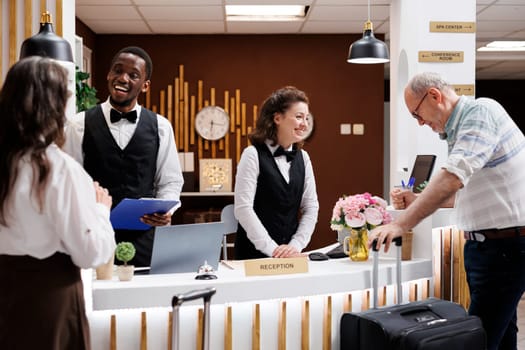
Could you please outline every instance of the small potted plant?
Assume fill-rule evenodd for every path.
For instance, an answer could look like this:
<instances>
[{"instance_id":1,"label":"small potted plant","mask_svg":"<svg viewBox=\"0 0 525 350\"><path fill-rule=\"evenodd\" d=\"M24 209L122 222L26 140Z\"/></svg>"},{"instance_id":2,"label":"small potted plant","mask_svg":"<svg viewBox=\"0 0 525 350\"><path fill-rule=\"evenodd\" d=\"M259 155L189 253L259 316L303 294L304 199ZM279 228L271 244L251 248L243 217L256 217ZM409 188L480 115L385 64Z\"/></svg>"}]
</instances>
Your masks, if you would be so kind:
<instances>
[{"instance_id":1,"label":"small potted plant","mask_svg":"<svg viewBox=\"0 0 525 350\"><path fill-rule=\"evenodd\" d=\"M135 256L136 250L134 246L131 242L121 242L117 244L115 252L115 256L117 260L121 261L125 264L118 267L118 274L119 280L124 281L128 281L132 279L134 271L134 266L126 264Z\"/></svg>"}]
</instances>

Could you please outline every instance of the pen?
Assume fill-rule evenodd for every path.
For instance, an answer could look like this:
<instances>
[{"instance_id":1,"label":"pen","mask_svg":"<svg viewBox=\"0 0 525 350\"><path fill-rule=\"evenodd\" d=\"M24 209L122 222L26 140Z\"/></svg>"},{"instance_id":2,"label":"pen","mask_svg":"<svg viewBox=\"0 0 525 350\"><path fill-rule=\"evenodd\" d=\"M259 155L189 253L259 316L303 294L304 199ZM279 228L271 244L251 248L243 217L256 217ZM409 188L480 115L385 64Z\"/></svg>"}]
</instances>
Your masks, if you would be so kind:
<instances>
[{"instance_id":1,"label":"pen","mask_svg":"<svg viewBox=\"0 0 525 350\"><path fill-rule=\"evenodd\" d=\"M415 182L415 177L411 177L409 180L408 184L408 188L412 188Z\"/></svg>"},{"instance_id":2,"label":"pen","mask_svg":"<svg viewBox=\"0 0 525 350\"><path fill-rule=\"evenodd\" d=\"M234 267L229 264L224 260L221 260L221 264L232 270L234 270Z\"/></svg>"},{"instance_id":3,"label":"pen","mask_svg":"<svg viewBox=\"0 0 525 350\"><path fill-rule=\"evenodd\" d=\"M401 180L402 188L404 189L405 188L405 184L404 180Z\"/></svg>"}]
</instances>

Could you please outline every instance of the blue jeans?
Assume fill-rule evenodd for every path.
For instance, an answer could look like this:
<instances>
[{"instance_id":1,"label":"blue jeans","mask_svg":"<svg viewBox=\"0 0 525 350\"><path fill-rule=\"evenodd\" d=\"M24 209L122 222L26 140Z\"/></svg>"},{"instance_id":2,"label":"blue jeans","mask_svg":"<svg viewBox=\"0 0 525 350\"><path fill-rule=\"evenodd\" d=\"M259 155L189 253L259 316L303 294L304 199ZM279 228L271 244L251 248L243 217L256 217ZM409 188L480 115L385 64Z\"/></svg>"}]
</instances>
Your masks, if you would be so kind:
<instances>
[{"instance_id":1,"label":"blue jeans","mask_svg":"<svg viewBox=\"0 0 525 350\"><path fill-rule=\"evenodd\" d=\"M471 301L468 313L480 317L487 335L487 349L491 350L504 349L513 350L517 349L517 307L525 288L525 237L486 240L482 242L467 240L464 248L465 266Z\"/></svg>"}]
</instances>

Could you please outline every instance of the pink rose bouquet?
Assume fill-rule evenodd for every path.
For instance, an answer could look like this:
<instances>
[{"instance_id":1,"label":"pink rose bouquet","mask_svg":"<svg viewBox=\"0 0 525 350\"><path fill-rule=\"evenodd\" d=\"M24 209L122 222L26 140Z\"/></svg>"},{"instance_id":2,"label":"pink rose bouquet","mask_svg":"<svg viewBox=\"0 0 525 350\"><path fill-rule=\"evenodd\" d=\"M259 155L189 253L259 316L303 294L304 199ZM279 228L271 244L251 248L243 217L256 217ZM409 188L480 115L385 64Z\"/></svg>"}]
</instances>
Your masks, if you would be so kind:
<instances>
[{"instance_id":1,"label":"pink rose bouquet","mask_svg":"<svg viewBox=\"0 0 525 350\"><path fill-rule=\"evenodd\" d=\"M390 223L392 219L391 215L386 210L387 202L379 196L373 196L369 193L363 193L350 196L343 196L337 201L333 209L332 217L330 222L332 230L339 231L345 228L361 229L365 227L370 230L377 226Z\"/></svg>"}]
</instances>

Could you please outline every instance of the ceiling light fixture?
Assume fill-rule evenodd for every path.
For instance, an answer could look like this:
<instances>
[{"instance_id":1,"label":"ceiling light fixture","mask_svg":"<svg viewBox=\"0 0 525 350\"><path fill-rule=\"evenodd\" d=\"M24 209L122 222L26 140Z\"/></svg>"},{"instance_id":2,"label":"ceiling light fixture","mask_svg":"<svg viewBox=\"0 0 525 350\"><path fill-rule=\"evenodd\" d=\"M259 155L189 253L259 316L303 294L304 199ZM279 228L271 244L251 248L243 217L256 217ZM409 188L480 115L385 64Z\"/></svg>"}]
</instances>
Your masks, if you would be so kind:
<instances>
[{"instance_id":1,"label":"ceiling light fixture","mask_svg":"<svg viewBox=\"0 0 525 350\"><path fill-rule=\"evenodd\" d=\"M289 21L302 20L306 15L308 7L300 5L225 5L227 20L232 21L251 21L255 20L270 21L281 21L285 20Z\"/></svg>"},{"instance_id":2,"label":"ceiling light fixture","mask_svg":"<svg viewBox=\"0 0 525 350\"><path fill-rule=\"evenodd\" d=\"M389 55L387 46L383 41L376 39L373 33L373 25L370 19L370 0L368 0L368 19L365 23L363 31L363 37L350 45L347 62L361 64L373 64L389 62Z\"/></svg>"},{"instance_id":3,"label":"ceiling light fixture","mask_svg":"<svg viewBox=\"0 0 525 350\"><path fill-rule=\"evenodd\" d=\"M50 13L47 11L41 15L40 28L39 33L25 40L22 44L20 54L20 59L34 55L52 58L58 60L70 62L74 62L70 44L64 39L54 33L52 21Z\"/></svg>"},{"instance_id":4,"label":"ceiling light fixture","mask_svg":"<svg viewBox=\"0 0 525 350\"><path fill-rule=\"evenodd\" d=\"M525 51L525 41L494 41L489 43L485 46L478 48L477 51Z\"/></svg>"}]
</instances>

